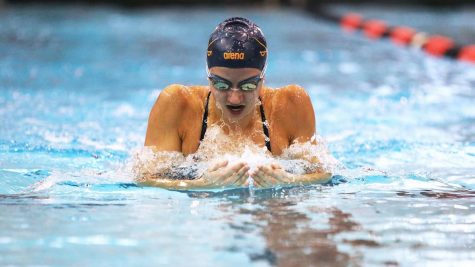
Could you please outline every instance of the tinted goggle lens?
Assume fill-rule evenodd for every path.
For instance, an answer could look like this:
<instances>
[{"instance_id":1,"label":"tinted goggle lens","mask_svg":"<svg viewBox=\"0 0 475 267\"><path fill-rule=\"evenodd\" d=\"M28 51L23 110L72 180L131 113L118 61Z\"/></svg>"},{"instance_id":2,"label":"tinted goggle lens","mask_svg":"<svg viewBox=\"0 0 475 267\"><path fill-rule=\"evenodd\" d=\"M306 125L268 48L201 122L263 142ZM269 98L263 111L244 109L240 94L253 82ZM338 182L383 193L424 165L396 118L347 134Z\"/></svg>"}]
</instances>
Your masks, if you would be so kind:
<instances>
[{"instance_id":1,"label":"tinted goggle lens","mask_svg":"<svg viewBox=\"0 0 475 267\"><path fill-rule=\"evenodd\" d=\"M258 75L255 77L251 78L239 83L238 88L243 91L252 91L256 89L261 79ZM229 90L232 88L232 84L228 81L220 79L211 75L210 76L209 78L214 88L221 91Z\"/></svg>"},{"instance_id":2,"label":"tinted goggle lens","mask_svg":"<svg viewBox=\"0 0 475 267\"><path fill-rule=\"evenodd\" d=\"M215 87L218 90L228 90L230 89L230 85L228 83L221 81L215 81L211 79L214 89Z\"/></svg>"}]
</instances>

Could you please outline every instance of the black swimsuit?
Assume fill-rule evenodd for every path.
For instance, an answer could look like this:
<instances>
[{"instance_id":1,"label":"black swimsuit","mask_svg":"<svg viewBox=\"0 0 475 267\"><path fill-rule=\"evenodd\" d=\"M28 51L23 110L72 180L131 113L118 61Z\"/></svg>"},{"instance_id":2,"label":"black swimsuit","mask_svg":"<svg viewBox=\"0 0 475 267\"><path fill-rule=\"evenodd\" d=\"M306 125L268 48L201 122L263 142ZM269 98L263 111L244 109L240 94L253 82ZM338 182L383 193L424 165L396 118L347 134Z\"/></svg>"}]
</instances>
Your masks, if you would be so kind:
<instances>
[{"instance_id":1,"label":"black swimsuit","mask_svg":"<svg viewBox=\"0 0 475 267\"><path fill-rule=\"evenodd\" d=\"M261 103L260 107L260 111L263 128L264 135L266 136L265 140L265 144L270 153L271 151L271 145L269 135L268 125L264 112L263 106ZM201 134L200 138L200 142L203 140L207 129L208 108L209 100L211 92L209 92L207 98L205 106L205 110L203 116ZM260 96L259 99L261 101Z\"/></svg>"}]
</instances>

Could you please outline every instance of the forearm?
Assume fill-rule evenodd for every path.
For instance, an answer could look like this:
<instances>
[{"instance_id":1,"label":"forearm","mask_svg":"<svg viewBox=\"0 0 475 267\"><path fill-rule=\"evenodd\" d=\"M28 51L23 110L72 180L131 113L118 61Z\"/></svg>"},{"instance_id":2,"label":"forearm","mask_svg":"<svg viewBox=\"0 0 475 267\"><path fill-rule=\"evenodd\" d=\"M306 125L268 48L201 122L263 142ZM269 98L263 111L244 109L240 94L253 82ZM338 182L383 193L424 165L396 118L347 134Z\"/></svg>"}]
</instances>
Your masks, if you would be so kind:
<instances>
[{"instance_id":1,"label":"forearm","mask_svg":"<svg viewBox=\"0 0 475 267\"><path fill-rule=\"evenodd\" d=\"M285 171L291 175L292 179L299 183L307 184L308 183L324 183L328 181L331 177L331 173L323 168L319 162L315 162L313 163L306 160L286 160L280 162L283 166Z\"/></svg>"},{"instance_id":2,"label":"forearm","mask_svg":"<svg viewBox=\"0 0 475 267\"><path fill-rule=\"evenodd\" d=\"M196 179L200 177L200 173L198 164L191 164L193 165L180 166L172 167L155 174L157 178L176 180L192 180Z\"/></svg>"},{"instance_id":3,"label":"forearm","mask_svg":"<svg viewBox=\"0 0 475 267\"><path fill-rule=\"evenodd\" d=\"M139 180L139 184L150 186L155 186L164 188L169 189L178 189L195 188L199 188L202 181L200 181L201 173L198 164L192 164L194 165L182 166L174 167L165 169L155 173L149 173L142 175L141 179Z\"/></svg>"},{"instance_id":4,"label":"forearm","mask_svg":"<svg viewBox=\"0 0 475 267\"><path fill-rule=\"evenodd\" d=\"M294 181L294 183L301 184L311 184L318 183L320 184L325 183L331 180L332 174L328 172L314 172L316 173L302 174L291 174L292 177Z\"/></svg>"},{"instance_id":5,"label":"forearm","mask_svg":"<svg viewBox=\"0 0 475 267\"><path fill-rule=\"evenodd\" d=\"M160 177L156 175L150 175L145 177L140 181L138 183L139 185L160 187L162 188L176 190L201 189L207 189L224 188L224 185L219 185L209 180L209 179L204 172L202 175L193 179L171 179L167 177Z\"/></svg>"},{"instance_id":6,"label":"forearm","mask_svg":"<svg viewBox=\"0 0 475 267\"><path fill-rule=\"evenodd\" d=\"M137 183L140 185L149 186L161 187L161 188L177 190L183 190L191 188L197 188L199 184L199 180L181 180L165 178L156 178L156 176L152 177L146 177Z\"/></svg>"},{"instance_id":7,"label":"forearm","mask_svg":"<svg viewBox=\"0 0 475 267\"><path fill-rule=\"evenodd\" d=\"M204 163L186 161L182 158L178 157L170 157L166 158L155 158L143 160L137 160L137 164L133 167L136 174L137 180L163 179L184 180L192 180L196 179L201 176L206 166L203 165Z\"/></svg>"}]
</instances>

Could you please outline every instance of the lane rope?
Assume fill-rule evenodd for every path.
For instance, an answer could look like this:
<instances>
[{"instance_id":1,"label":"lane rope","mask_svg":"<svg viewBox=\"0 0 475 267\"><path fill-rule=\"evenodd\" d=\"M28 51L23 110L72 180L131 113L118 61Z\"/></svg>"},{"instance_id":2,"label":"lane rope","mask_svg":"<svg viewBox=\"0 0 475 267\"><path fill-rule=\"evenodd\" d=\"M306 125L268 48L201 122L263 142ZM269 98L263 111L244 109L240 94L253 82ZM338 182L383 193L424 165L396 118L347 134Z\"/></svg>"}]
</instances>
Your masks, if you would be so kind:
<instances>
[{"instance_id":1,"label":"lane rope","mask_svg":"<svg viewBox=\"0 0 475 267\"><path fill-rule=\"evenodd\" d=\"M360 14L352 12L347 13L342 16L334 15L317 8L310 11L318 17L338 23L345 32L362 32L367 38L375 40L384 38L388 38L395 44L400 46L415 47L422 50L428 54L437 57L444 57L475 64L475 44L465 45L458 45L452 38L442 35L431 35L424 32L420 32L413 28L406 26L392 26L383 20L373 19L366 19Z\"/></svg>"}]
</instances>

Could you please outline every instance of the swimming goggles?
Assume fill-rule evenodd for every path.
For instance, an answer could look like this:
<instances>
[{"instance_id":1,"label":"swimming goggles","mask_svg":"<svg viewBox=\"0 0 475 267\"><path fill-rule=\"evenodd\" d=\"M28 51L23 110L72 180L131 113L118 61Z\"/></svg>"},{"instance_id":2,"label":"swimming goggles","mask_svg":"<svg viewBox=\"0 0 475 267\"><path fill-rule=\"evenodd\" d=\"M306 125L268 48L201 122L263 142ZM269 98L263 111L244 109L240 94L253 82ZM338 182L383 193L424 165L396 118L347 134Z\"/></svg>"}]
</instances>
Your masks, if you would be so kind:
<instances>
[{"instance_id":1,"label":"swimming goggles","mask_svg":"<svg viewBox=\"0 0 475 267\"><path fill-rule=\"evenodd\" d=\"M223 78L213 74L209 74L208 78L211 82L212 86L216 89L220 91L225 91L229 90L233 87L231 82ZM247 92L255 90L258 86L258 84L262 79L263 78L259 75L244 80L238 83L237 86L240 90Z\"/></svg>"},{"instance_id":2,"label":"swimming goggles","mask_svg":"<svg viewBox=\"0 0 475 267\"><path fill-rule=\"evenodd\" d=\"M259 82L264 78L265 68L264 66L264 70L260 74L241 81L237 84L237 88L245 92L249 92L254 90L257 89ZM216 89L220 91L225 91L229 90L233 88L232 82L229 81L217 75L210 73L208 68L206 68L207 72L208 78L211 82L212 86Z\"/></svg>"}]
</instances>

